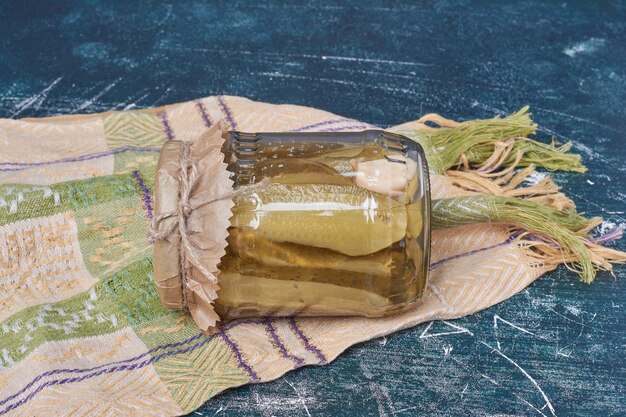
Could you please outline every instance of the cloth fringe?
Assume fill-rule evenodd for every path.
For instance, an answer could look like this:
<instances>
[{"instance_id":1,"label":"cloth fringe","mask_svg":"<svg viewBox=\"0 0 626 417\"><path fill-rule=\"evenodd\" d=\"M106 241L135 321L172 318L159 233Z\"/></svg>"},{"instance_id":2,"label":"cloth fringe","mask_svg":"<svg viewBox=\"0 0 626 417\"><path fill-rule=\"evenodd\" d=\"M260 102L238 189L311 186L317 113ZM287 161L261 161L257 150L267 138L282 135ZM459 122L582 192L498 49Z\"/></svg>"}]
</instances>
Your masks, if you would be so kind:
<instances>
[{"instance_id":1,"label":"cloth fringe","mask_svg":"<svg viewBox=\"0 0 626 417\"><path fill-rule=\"evenodd\" d=\"M448 170L445 175L453 179L452 184L464 190L482 194L498 196L523 198L559 210L565 210L576 209L573 201L560 191L560 187L548 176L541 178L535 184L527 185L527 180L537 173L533 165L516 172L512 169L507 169L498 173L498 175L486 174L475 171L468 171ZM514 164L509 168L515 168Z\"/></svg>"},{"instance_id":2,"label":"cloth fringe","mask_svg":"<svg viewBox=\"0 0 626 417\"><path fill-rule=\"evenodd\" d=\"M518 243L530 252L535 264L550 268L562 263L579 274L583 282L592 282L598 270L611 270L611 263L622 263L626 261L626 253L603 247L600 243L621 237L621 230L610 237L595 242L589 236L589 232L600 223L601 219L586 219L576 213L573 201L560 191L560 187L549 176L545 176L530 184L528 180L536 173L535 166L552 171L560 170L565 171L586 172L580 155L568 153L572 146L569 142L562 145L542 143L528 137L535 133L537 126L531 119L528 106L507 117L468 121L460 123L435 114L426 114L406 131L398 132L417 140L424 148L432 171L449 176L456 187L477 195L433 201L432 222L434 228L453 227L459 225L485 222L509 224L517 227Z\"/></svg>"},{"instance_id":3,"label":"cloth fringe","mask_svg":"<svg viewBox=\"0 0 626 417\"><path fill-rule=\"evenodd\" d=\"M562 264L563 264L569 269L579 273L579 270L570 266L581 261L580 256L574 253L566 253L557 246L549 242L541 241L534 239L525 239L520 237L517 241L518 245L528 251L527 256L531 259L530 266L540 266L551 270ZM622 264L626 263L626 253L614 249L608 248L584 238L580 237L596 270L608 271L613 275L612 264ZM621 228L619 234L615 239L622 238Z\"/></svg>"},{"instance_id":4,"label":"cloth fringe","mask_svg":"<svg viewBox=\"0 0 626 417\"><path fill-rule=\"evenodd\" d=\"M608 239L591 240L588 233L602 222L600 218L586 219L573 210L560 210L532 201L513 197L495 196L473 196L434 200L432 206L432 225L434 229L453 227L466 224L483 223L498 223L514 225L513 233L520 234L517 238L521 245L536 253L536 261L548 266L554 266L563 263L570 269L578 273L583 282L592 283L598 270L612 270L612 263L626 263L626 253L603 247L598 243L608 241ZM613 234L612 239L621 238L621 233Z\"/></svg>"},{"instance_id":5,"label":"cloth fringe","mask_svg":"<svg viewBox=\"0 0 626 417\"><path fill-rule=\"evenodd\" d=\"M443 173L451 169L477 172L487 174L514 166L524 167L529 166L541 167L551 171L559 170L566 171L585 172L586 168L582 164L580 155L567 153L571 148L571 143L559 145L554 141L550 144L539 142L528 137L536 133L537 125L531 120L528 105L516 112L504 118L498 117L481 120L472 120L460 123L435 114L429 114L419 119L412 129L398 132L414 139L424 147L431 169L436 173Z\"/></svg>"}]
</instances>

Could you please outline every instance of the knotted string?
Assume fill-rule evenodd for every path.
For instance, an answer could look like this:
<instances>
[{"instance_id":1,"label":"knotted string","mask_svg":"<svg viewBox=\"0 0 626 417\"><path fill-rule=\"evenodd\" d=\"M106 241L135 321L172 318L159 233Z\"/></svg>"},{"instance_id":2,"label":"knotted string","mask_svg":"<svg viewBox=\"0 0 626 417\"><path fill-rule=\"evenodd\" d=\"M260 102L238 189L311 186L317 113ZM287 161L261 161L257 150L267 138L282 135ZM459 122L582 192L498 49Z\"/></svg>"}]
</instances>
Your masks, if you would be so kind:
<instances>
[{"instance_id":1,"label":"knotted string","mask_svg":"<svg viewBox=\"0 0 626 417\"><path fill-rule=\"evenodd\" d=\"M176 210L160 214L152 218L150 230L152 238L156 240L166 239L171 236L175 235L177 230L182 242L179 247L179 257L182 300L181 309L188 311L187 276L187 261L196 268L213 283L217 284L217 278L215 274L207 270L191 249L198 246L190 239L187 227L187 220L192 212L204 206L220 201L231 199L248 191L265 188L269 181L265 178L260 182L252 185L239 187L230 191L211 197L194 205L190 205L190 200L198 179L198 161L191 157L190 153L193 142L182 142L180 147L179 198ZM159 226L162 221L173 217L174 219L165 230L159 231Z\"/></svg>"}]
</instances>

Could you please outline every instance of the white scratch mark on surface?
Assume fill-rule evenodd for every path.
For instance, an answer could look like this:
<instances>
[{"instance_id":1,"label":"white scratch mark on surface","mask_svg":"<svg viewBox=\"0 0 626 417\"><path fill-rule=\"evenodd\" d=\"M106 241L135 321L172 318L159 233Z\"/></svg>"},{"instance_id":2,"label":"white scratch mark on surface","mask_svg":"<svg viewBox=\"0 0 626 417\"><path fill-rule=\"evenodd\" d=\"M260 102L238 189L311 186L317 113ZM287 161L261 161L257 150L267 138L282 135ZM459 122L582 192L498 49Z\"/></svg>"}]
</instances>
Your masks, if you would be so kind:
<instances>
[{"instance_id":1,"label":"white scratch mark on surface","mask_svg":"<svg viewBox=\"0 0 626 417\"><path fill-rule=\"evenodd\" d=\"M535 334L519 326L512 323L511 322L501 318L499 315L494 315L493 320L493 324L494 332L498 349L499 351L501 348L499 340L498 321L499 321L506 324L515 329L527 334L532 335L534 336Z\"/></svg>"},{"instance_id":2,"label":"white scratch mark on surface","mask_svg":"<svg viewBox=\"0 0 626 417\"><path fill-rule=\"evenodd\" d=\"M372 58L345 56L327 55L307 54L267 52L244 50L229 50L217 48L187 48L183 46L167 47L162 46L158 49L172 50L179 51L183 50L193 52L200 52L221 53L231 55L235 54L240 55L262 56L285 57L303 58L308 59L344 61L364 63L387 64L395 65L427 67L434 65L415 61L402 61Z\"/></svg>"},{"instance_id":3,"label":"white scratch mark on surface","mask_svg":"<svg viewBox=\"0 0 626 417\"><path fill-rule=\"evenodd\" d=\"M496 113L498 115L503 116L507 113L506 112L500 109L487 105L476 100L475 100L471 103L471 107L478 107L488 111Z\"/></svg>"},{"instance_id":4,"label":"white scratch mark on surface","mask_svg":"<svg viewBox=\"0 0 626 417\"><path fill-rule=\"evenodd\" d=\"M549 417L539 409L523 398L517 394L511 392L511 394L524 403L534 410L536 411L544 417ZM500 384L492 378L484 374L480 374L482 377L486 379L494 385L499 387L503 386Z\"/></svg>"},{"instance_id":5,"label":"white scratch mark on surface","mask_svg":"<svg viewBox=\"0 0 626 417\"><path fill-rule=\"evenodd\" d=\"M435 333L429 333L429 331L432 326L434 322L430 322L424 330L419 337L419 339L424 339L428 338L444 336L458 334L468 334L472 336L474 334L466 328L453 324L442 319L441 323L443 323L456 330L455 331Z\"/></svg>"},{"instance_id":6,"label":"white scratch mark on surface","mask_svg":"<svg viewBox=\"0 0 626 417\"><path fill-rule=\"evenodd\" d=\"M599 160L604 162L608 162L608 160L602 156L602 155L595 151L594 151L586 145L579 142L575 142L577 143L574 143L574 147L583 152L588 158L593 159L599 159ZM548 133L557 135L555 134L557 133L545 129Z\"/></svg>"},{"instance_id":7,"label":"white scratch mark on surface","mask_svg":"<svg viewBox=\"0 0 626 417\"><path fill-rule=\"evenodd\" d=\"M426 80L430 81L431 79L421 77L417 77L417 74L411 70L408 74L399 74L382 71L363 70L346 68L340 67L333 67L333 70L343 72L371 75L396 78L413 80L414 79Z\"/></svg>"},{"instance_id":8,"label":"white scratch mark on surface","mask_svg":"<svg viewBox=\"0 0 626 417\"><path fill-rule=\"evenodd\" d=\"M87 108L97 101L97 100L109 91L116 85L120 82L122 78L118 78L117 80L108 85L94 96L90 99L86 100L75 109L72 113L76 113Z\"/></svg>"},{"instance_id":9,"label":"white scratch mark on surface","mask_svg":"<svg viewBox=\"0 0 626 417\"><path fill-rule=\"evenodd\" d=\"M569 142L569 139L553 130L550 129L544 126L538 126L537 129L538 130L553 136L565 142ZM574 144L575 147L578 144Z\"/></svg>"},{"instance_id":10,"label":"white scratch mark on surface","mask_svg":"<svg viewBox=\"0 0 626 417\"><path fill-rule=\"evenodd\" d=\"M419 406L411 406L413 407L409 407L397 410L392 412L393 415L401 413L407 411L413 410L421 407Z\"/></svg>"},{"instance_id":11,"label":"white scratch mark on surface","mask_svg":"<svg viewBox=\"0 0 626 417\"><path fill-rule=\"evenodd\" d=\"M464 395L467 391L469 384L466 383L466 384L462 392L461 393L461 397L462 399Z\"/></svg>"},{"instance_id":12,"label":"white scratch mark on surface","mask_svg":"<svg viewBox=\"0 0 626 417\"><path fill-rule=\"evenodd\" d=\"M309 410L304 399L301 395L300 393L293 384L283 377L282 379L292 388L297 395L308 417L312 417Z\"/></svg>"},{"instance_id":13,"label":"white scratch mark on surface","mask_svg":"<svg viewBox=\"0 0 626 417\"><path fill-rule=\"evenodd\" d=\"M596 52L606 44L606 40L601 38L591 38L585 41L577 43L563 50L563 53L567 55L572 58L579 54L590 54Z\"/></svg>"},{"instance_id":14,"label":"white scratch mark on surface","mask_svg":"<svg viewBox=\"0 0 626 417\"><path fill-rule=\"evenodd\" d=\"M571 313L575 316L579 316L581 314L581 310L578 308L574 306L566 306L565 308Z\"/></svg>"},{"instance_id":15,"label":"white scratch mark on surface","mask_svg":"<svg viewBox=\"0 0 626 417\"><path fill-rule=\"evenodd\" d=\"M160 103L162 100L166 98L173 89L174 87L174 85L170 85L169 87L165 88L165 92L150 105L150 107L153 107ZM158 90L161 88L157 87L154 89Z\"/></svg>"},{"instance_id":16,"label":"white scratch mark on surface","mask_svg":"<svg viewBox=\"0 0 626 417\"><path fill-rule=\"evenodd\" d=\"M342 56L331 56L323 55L319 57L323 60L329 60L350 61L357 62L380 63L398 65L423 66L432 66L432 64L426 64L418 62L400 61L380 59L365 58ZM317 57L319 56L313 55L305 57Z\"/></svg>"},{"instance_id":17,"label":"white scratch mark on surface","mask_svg":"<svg viewBox=\"0 0 626 417\"><path fill-rule=\"evenodd\" d=\"M164 23L171 17L173 10L173 5L169 4L165 6L167 9L166 14L161 20L157 22L156 27L160 26Z\"/></svg>"},{"instance_id":18,"label":"white scratch mark on surface","mask_svg":"<svg viewBox=\"0 0 626 417\"><path fill-rule=\"evenodd\" d=\"M268 417L272 415L268 411L268 408L272 406L266 402L263 401L260 396L258 392L256 392L257 387L253 387L255 388L255 397L256 403L259 409L259 410L264 417L266 416Z\"/></svg>"},{"instance_id":19,"label":"white scratch mark on surface","mask_svg":"<svg viewBox=\"0 0 626 417\"><path fill-rule=\"evenodd\" d=\"M365 365L361 362L360 367L362 369L365 376L369 381L369 388L373 395L376 402L378 406L379 415L383 417L387 417L388 415L384 408L383 398L388 408L391 410L391 415L396 413L390 396L387 390L384 386L381 386L373 381L373 375Z\"/></svg>"},{"instance_id":20,"label":"white scratch mark on surface","mask_svg":"<svg viewBox=\"0 0 626 417\"><path fill-rule=\"evenodd\" d=\"M571 354L569 353L564 353L564 349L566 348L559 348L558 344L558 340L557 343L555 357L560 356L566 357L567 358L571 358Z\"/></svg>"},{"instance_id":21,"label":"white scratch mark on surface","mask_svg":"<svg viewBox=\"0 0 626 417\"><path fill-rule=\"evenodd\" d=\"M480 374L481 376L489 381L493 384L497 386L500 386L500 384L492 378L484 374Z\"/></svg>"},{"instance_id":22,"label":"white scratch mark on surface","mask_svg":"<svg viewBox=\"0 0 626 417\"><path fill-rule=\"evenodd\" d=\"M548 175L542 172L535 171L524 179L524 183L531 185L535 185L545 179Z\"/></svg>"},{"instance_id":23,"label":"white scratch mark on surface","mask_svg":"<svg viewBox=\"0 0 626 417\"><path fill-rule=\"evenodd\" d=\"M570 318L558 312L552 308L548 308L548 310L552 311L555 314L565 319L566 320L576 324L580 325L584 327L589 327L588 324L585 323L581 321L577 321Z\"/></svg>"},{"instance_id":24,"label":"white scratch mark on surface","mask_svg":"<svg viewBox=\"0 0 626 417\"><path fill-rule=\"evenodd\" d=\"M404 79L415 81L421 81L426 83L448 85L452 82L448 80L439 79L422 76L421 74L419 77L415 71L410 71L406 74L391 73L387 71L377 71L354 69L339 67L332 67L333 70L341 72L346 72L350 73L380 76L384 77ZM508 86L491 82L489 84L482 85L470 82L466 82L465 86L481 89L493 90L498 91L503 91ZM419 114L422 114L421 110Z\"/></svg>"},{"instance_id":25,"label":"white scratch mark on surface","mask_svg":"<svg viewBox=\"0 0 626 417\"><path fill-rule=\"evenodd\" d=\"M556 417L556 412L550 400L546 394L534 378L523 368L519 364L499 350L494 348L488 344L480 340L480 343L490 348L495 353L505 359L519 370L533 385L543 398L546 404L552 415ZM534 406L533 408L537 410Z\"/></svg>"},{"instance_id":26,"label":"white scratch mark on surface","mask_svg":"<svg viewBox=\"0 0 626 417\"><path fill-rule=\"evenodd\" d=\"M150 91L149 89L145 89L140 92L140 93L136 95L132 95L127 98L124 103L120 103L117 107L125 106L121 109L124 111L132 109L137 107L137 103L141 102L143 100L150 95ZM146 93L142 94L144 91L148 91Z\"/></svg>"},{"instance_id":27,"label":"white scratch mark on surface","mask_svg":"<svg viewBox=\"0 0 626 417\"><path fill-rule=\"evenodd\" d=\"M534 109L543 112L554 114L560 116L586 124L590 124L603 127L612 130L616 131L617 129L612 128L612 127L605 124L600 123L584 118L578 116L563 112L545 108L537 106L533 106Z\"/></svg>"},{"instance_id":28,"label":"white scratch mark on surface","mask_svg":"<svg viewBox=\"0 0 626 417\"><path fill-rule=\"evenodd\" d=\"M279 72L259 72L254 74L268 77L271 79L274 77L281 78L305 80L306 81L324 82L345 85L359 87L364 87L379 90L405 94L408 95L417 94L417 92L409 89L384 86L364 83L360 83L338 79L330 78L320 78L305 76L281 73Z\"/></svg>"},{"instance_id":29,"label":"white scratch mark on surface","mask_svg":"<svg viewBox=\"0 0 626 417\"><path fill-rule=\"evenodd\" d=\"M619 227L623 229L626 227L622 224L618 225L617 224L613 222L608 220L604 220L599 226L598 231L600 235L603 235L613 231Z\"/></svg>"},{"instance_id":30,"label":"white scratch mark on surface","mask_svg":"<svg viewBox=\"0 0 626 417\"><path fill-rule=\"evenodd\" d=\"M14 118L25 110L29 108L34 107L37 111L46 99L49 93L64 77L59 77L50 84L40 92L29 97L16 104L16 110L11 116L11 118Z\"/></svg>"}]
</instances>

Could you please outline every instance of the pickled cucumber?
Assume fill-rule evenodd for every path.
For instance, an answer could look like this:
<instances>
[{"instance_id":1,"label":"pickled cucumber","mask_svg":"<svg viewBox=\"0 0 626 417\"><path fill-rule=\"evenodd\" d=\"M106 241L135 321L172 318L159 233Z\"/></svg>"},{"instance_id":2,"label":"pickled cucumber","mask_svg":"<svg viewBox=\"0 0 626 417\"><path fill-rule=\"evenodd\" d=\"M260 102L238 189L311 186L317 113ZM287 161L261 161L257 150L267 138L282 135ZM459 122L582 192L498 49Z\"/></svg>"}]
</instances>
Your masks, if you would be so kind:
<instances>
[{"instance_id":1,"label":"pickled cucumber","mask_svg":"<svg viewBox=\"0 0 626 417\"><path fill-rule=\"evenodd\" d=\"M301 159L277 159L264 161L258 164L254 171L252 178L252 182L259 182L264 178L270 178L272 182L287 184L325 184L352 185L351 179L342 176L338 171L327 165L318 162Z\"/></svg>"},{"instance_id":2,"label":"pickled cucumber","mask_svg":"<svg viewBox=\"0 0 626 417\"><path fill-rule=\"evenodd\" d=\"M233 227L252 229L257 235L276 242L287 242L330 249L351 256L361 256L377 252L404 238L406 234L407 222L407 213L405 207L390 199L368 191L356 186L347 186L327 184L270 184L267 188L255 191L253 195L240 196L235 201L231 223Z\"/></svg>"},{"instance_id":3,"label":"pickled cucumber","mask_svg":"<svg viewBox=\"0 0 626 417\"><path fill-rule=\"evenodd\" d=\"M423 224L423 214L421 202L417 201L414 203L409 204L406 206L407 216L407 237L413 239L417 238L422 232Z\"/></svg>"},{"instance_id":4,"label":"pickled cucumber","mask_svg":"<svg viewBox=\"0 0 626 417\"><path fill-rule=\"evenodd\" d=\"M387 297L390 293L391 285L390 275L384 276L375 275L372 273L367 273L348 271L344 270L339 273L336 269L325 267L276 266L269 265L258 262L247 262L246 259L241 259L228 256L224 257L220 266L221 273L238 273L244 276L252 276L265 277L282 281L329 283L346 287L363 289L367 289Z\"/></svg>"},{"instance_id":5,"label":"pickled cucumber","mask_svg":"<svg viewBox=\"0 0 626 417\"><path fill-rule=\"evenodd\" d=\"M264 315L298 315L302 316L355 315L362 315L369 311L381 311L392 306L390 299L370 291L328 283L310 282L290 282L257 276L243 275L237 273L225 272L220 274L220 286L219 297L216 302L216 309L220 315L232 317L258 316L260 312Z\"/></svg>"},{"instance_id":6,"label":"pickled cucumber","mask_svg":"<svg viewBox=\"0 0 626 417\"><path fill-rule=\"evenodd\" d=\"M252 231L246 232L236 228L231 228L228 240L228 255L245 259L253 259L267 266L323 268L334 270L328 273L333 276L339 271L346 271L390 277L392 272L392 260L388 255L388 251L384 250L370 255L359 257L353 257L345 255L326 249L287 243L274 242L258 236Z\"/></svg>"}]
</instances>

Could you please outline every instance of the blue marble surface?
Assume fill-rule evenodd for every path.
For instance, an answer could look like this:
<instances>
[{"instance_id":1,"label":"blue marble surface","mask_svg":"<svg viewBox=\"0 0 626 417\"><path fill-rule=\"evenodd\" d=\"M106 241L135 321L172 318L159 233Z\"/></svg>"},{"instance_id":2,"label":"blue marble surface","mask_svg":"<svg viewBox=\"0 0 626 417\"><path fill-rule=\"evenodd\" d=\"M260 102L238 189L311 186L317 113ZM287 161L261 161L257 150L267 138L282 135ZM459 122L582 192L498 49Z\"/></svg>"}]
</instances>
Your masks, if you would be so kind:
<instances>
[{"instance_id":1,"label":"blue marble surface","mask_svg":"<svg viewBox=\"0 0 626 417\"><path fill-rule=\"evenodd\" d=\"M93 1L21 1L0 3L0 116L14 118L147 107L218 94L242 95L260 101L309 105L385 127L434 111L458 120L511 112L529 103L545 140L570 138L590 169L588 175L556 174L558 181L586 214L604 216L607 229L625 222L626 40L626 4L622 2L513 2L505 5L482 1L373 2L209 2L113 2ZM580 284L572 273L560 268L501 305L460 320L427 324L352 348L330 366L299 369L272 383L247 386L222 394L191 415L292 416L432 416L503 415L510 416L626 416L626 289L624 269L619 267L615 278L605 273L591 286ZM614 246L626 249L624 240Z\"/></svg>"}]
</instances>

